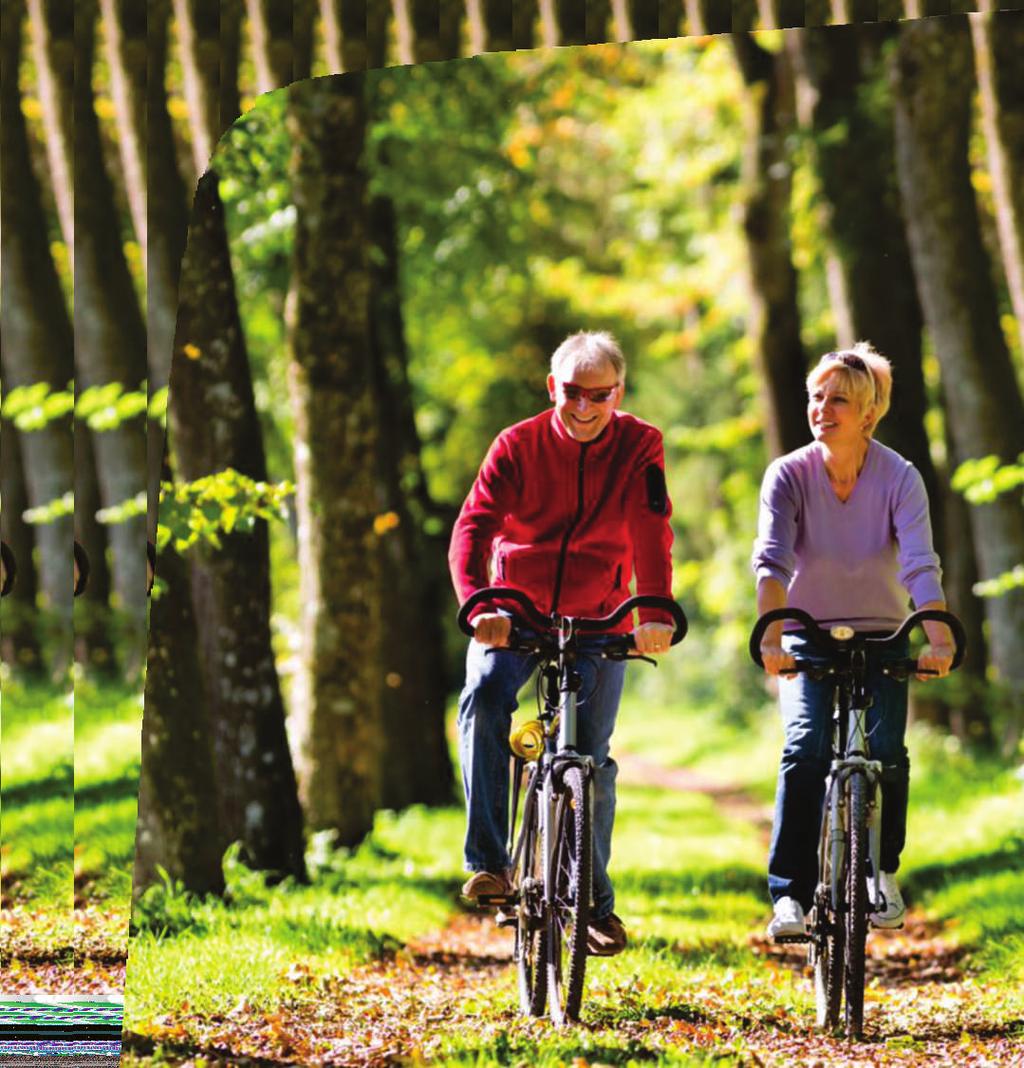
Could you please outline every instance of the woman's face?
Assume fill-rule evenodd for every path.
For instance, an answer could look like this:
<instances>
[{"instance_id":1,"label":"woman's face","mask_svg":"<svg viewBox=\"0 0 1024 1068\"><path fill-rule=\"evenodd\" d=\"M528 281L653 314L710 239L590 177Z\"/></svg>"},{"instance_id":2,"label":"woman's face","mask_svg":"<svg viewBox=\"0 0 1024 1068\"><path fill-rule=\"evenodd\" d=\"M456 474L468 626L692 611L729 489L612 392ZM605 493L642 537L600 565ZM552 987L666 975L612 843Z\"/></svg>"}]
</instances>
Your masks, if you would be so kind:
<instances>
[{"instance_id":1,"label":"woman's face","mask_svg":"<svg viewBox=\"0 0 1024 1068\"><path fill-rule=\"evenodd\" d=\"M857 443L864 438L867 424L866 414L857 401L834 376L828 376L812 388L808 400L808 421L814 439L828 445L845 445Z\"/></svg>"}]
</instances>

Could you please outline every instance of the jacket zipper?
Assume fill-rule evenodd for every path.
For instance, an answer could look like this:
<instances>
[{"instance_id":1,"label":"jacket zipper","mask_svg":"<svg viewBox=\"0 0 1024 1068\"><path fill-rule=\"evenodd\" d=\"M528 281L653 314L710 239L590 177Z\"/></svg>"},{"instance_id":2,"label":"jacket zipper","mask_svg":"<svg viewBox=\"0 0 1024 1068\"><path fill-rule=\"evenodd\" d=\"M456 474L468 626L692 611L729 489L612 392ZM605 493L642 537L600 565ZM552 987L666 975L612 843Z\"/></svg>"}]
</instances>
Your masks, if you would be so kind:
<instances>
[{"instance_id":1,"label":"jacket zipper","mask_svg":"<svg viewBox=\"0 0 1024 1068\"><path fill-rule=\"evenodd\" d=\"M589 443L581 443L578 467L578 501L576 513L565 532L560 551L551 608L551 615L557 611L569 541L574 530L582 517L584 505L584 466L586 450Z\"/></svg>"}]
</instances>

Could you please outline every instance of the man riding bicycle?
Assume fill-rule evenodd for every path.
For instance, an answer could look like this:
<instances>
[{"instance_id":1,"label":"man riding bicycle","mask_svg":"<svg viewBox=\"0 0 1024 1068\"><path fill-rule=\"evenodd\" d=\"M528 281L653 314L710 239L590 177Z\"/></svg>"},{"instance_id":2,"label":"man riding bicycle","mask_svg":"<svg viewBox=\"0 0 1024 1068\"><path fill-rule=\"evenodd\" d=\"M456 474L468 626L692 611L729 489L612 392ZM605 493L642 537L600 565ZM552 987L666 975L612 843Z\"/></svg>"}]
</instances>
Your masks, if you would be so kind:
<instances>
[{"instance_id":1,"label":"man riding bicycle","mask_svg":"<svg viewBox=\"0 0 1024 1068\"><path fill-rule=\"evenodd\" d=\"M488 584L522 589L543 612L601 618L626 599L634 570L638 593L671 597L671 507L666 488L662 434L651 425L620 410L626 363L616 340L605 332L581 332L568 337L553 354L546 387L554 407L504 430L493 442L455 524L449 552L451 574L460 603ZM459 743L467 811L465 866L472 874L463 887L463 895L471 900L507 894L511 889L506 841L509 786L508 736L518 690L534 669L533 659L505 651L512 625L509 615L483 607L470 618L476 634L468 649L466 682L459 701ZM614 892L607 873L614 816L616 764L608 753L624 680L624 663L600 658L600 635L590 641L594 655L581 658L579 749L595 761L594 850L594 892L588 941L590 953L608 956L621 952L628 942L624 926L614 912ZM640 623L633 631L638 654L660 654L668 651L674 628L662 611L640 610Z\"/></svg>"}]
</instances>

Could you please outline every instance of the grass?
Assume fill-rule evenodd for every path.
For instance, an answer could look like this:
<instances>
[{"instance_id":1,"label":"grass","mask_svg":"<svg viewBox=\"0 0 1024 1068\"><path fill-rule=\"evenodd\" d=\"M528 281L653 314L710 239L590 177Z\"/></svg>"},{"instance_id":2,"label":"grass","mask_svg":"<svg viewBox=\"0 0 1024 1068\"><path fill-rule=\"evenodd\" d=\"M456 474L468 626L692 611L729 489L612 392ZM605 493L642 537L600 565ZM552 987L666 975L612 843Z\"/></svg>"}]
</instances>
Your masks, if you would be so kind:
<instances>
[{"instance_id":1,"label":"grass","mask_svg":"<svg viewBox=\"0 0 1024 1068\"><path fill-rule=\"evenodd\" d=\"M142 709L141 692L118 685L99 685L79 680L75 690L74 829L76 849L76 868L85 882L89 900L102 900L127 914L130 893L137 807Z\"/></svg>"},{"instance_id":2,"label":"grass","mask_svg":"<svg viewBox=\"0 0 1024 1068\"><path fill-rule=\"evenodd\" d=\"M510 971L483 991L467 988L463 1008L472 1024L444 1027L431 1050L431 1063L462 1065L502 1063L565 1064L577 1059L624 1065L655 1060L665 1064L750 1063L744 1036L755 1025L783 1033L808 1026L812 1011L810 984L800 976L751 949L750 937L768 916L764 831L710 797L643 786L620 787L612 867L619 911L633 935L633 946L618 959L593 961L588 969L588 1029L566 1035L517 1017L514 978ZM459 808L379 814L373 834L355 851L334 851L327 836L315 836L308 849L313 885L265 888L258 876L227 860L231 902L191 900L170 885L151 891L138 917L145 925L132 942L127 991L127 1026L145 1032L151 1020L168 1016L219 1017L241 1003L258 1014L296 1003L296 974L325 981L366 963L388 960L412 939L443 926L457 908L463 816ZM1021 784L1008 767L976 761L922 728L910 734L913 774L910 828L901 879L910 898L969 947L980 1001L995 1020L1017 1019L1024 1010L1024 848L1021 835ZM634 697L625 701L616 738L619 748L646 760L690 769L704 778L741 785L760 803L772 797L780 742L778 718L768 697L750 725L729 724L712 708L655 707ZM88 848L115 868L127 865L131 837L126 788L135 771L127 756L138 713L125 694L118 711L97 701L94 716L78 725L87 742L76 784L88 803L80 806L79 830L89 830ZM686 1037L684 1052L669 1041L677 1032Z\"/></svg>"},{"instance_id":3,"label":"grass","mask_svg":"<svg viewBox=\"0 0 1024 1068\"><path fill-rule=\"evenodd\" d=\"M4 894L41 911L70 909L72 888L72 845L73 811L72 780L73 729L70 697L45 684L21 685L5 679L0 712L2 716L2 781L0 785L0 839L2 843Z\"/></svg>"}]
</instances>

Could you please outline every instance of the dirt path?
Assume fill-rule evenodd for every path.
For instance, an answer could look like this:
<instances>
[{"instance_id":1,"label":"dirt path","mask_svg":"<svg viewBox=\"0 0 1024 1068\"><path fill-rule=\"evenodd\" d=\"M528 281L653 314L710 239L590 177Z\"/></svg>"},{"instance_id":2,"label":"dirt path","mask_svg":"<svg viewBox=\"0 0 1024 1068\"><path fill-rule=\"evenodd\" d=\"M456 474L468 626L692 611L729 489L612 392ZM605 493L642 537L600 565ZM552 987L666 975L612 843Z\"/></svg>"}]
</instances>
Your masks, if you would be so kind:
<instances>
[{"instance_id":1,"label":"dirt path","mask_svg":"<svg viewBox=\"0 0 1024 1068\"><path fill-rule=\"evenodd\" d=\"M818 1034L805 1016L792 1017L764 998L764 985L796 983L809 993L805 953L798 947L777 947L754 930L747 941L751 952L765 963L754 979L722 969L722 977L668 997L634 980L627 997L636 999L637 1012L609 1011L609 991L593 991L605 1009L591 1011L579 1029L580 1041L608 1052L628 1041L637 1059L654 1060L669 1050L722 1056L731 1053L744 1068L870 1066L987 1068L991 1066L1024 1065L1024 1020L996 1023L1000 990L976 982L965 970L964 950L944 930L913 911L904 930L872 933L869 944L865 1042L855 1045ZM548 1022L524 1020L513 1009L511 962L512 935L484 915L456 914L445 928L344 976L321 979L294 968L295 998L271 1014L256 1014L244 1002L224 1017L168 1020L148 1037L130 1036L121 1065L140 1064L159 1039L167 1053L179 1049L183 1064L208 1064L261 1065L298 1064L347 1065L362 1068L429 1063L452 1034L473 1034L496 1063L529 1064L531 1043L551 1032ZM707 781L691 773L628 758L620 762L623 784L634 782L712 795L734 815L763 826L771 813L742 790ZM580 1056L571 1061L576 1068L608 1061ZM611 992L611 1004L621 1008L616 991Z\"/></svg>"}]
</instances>

